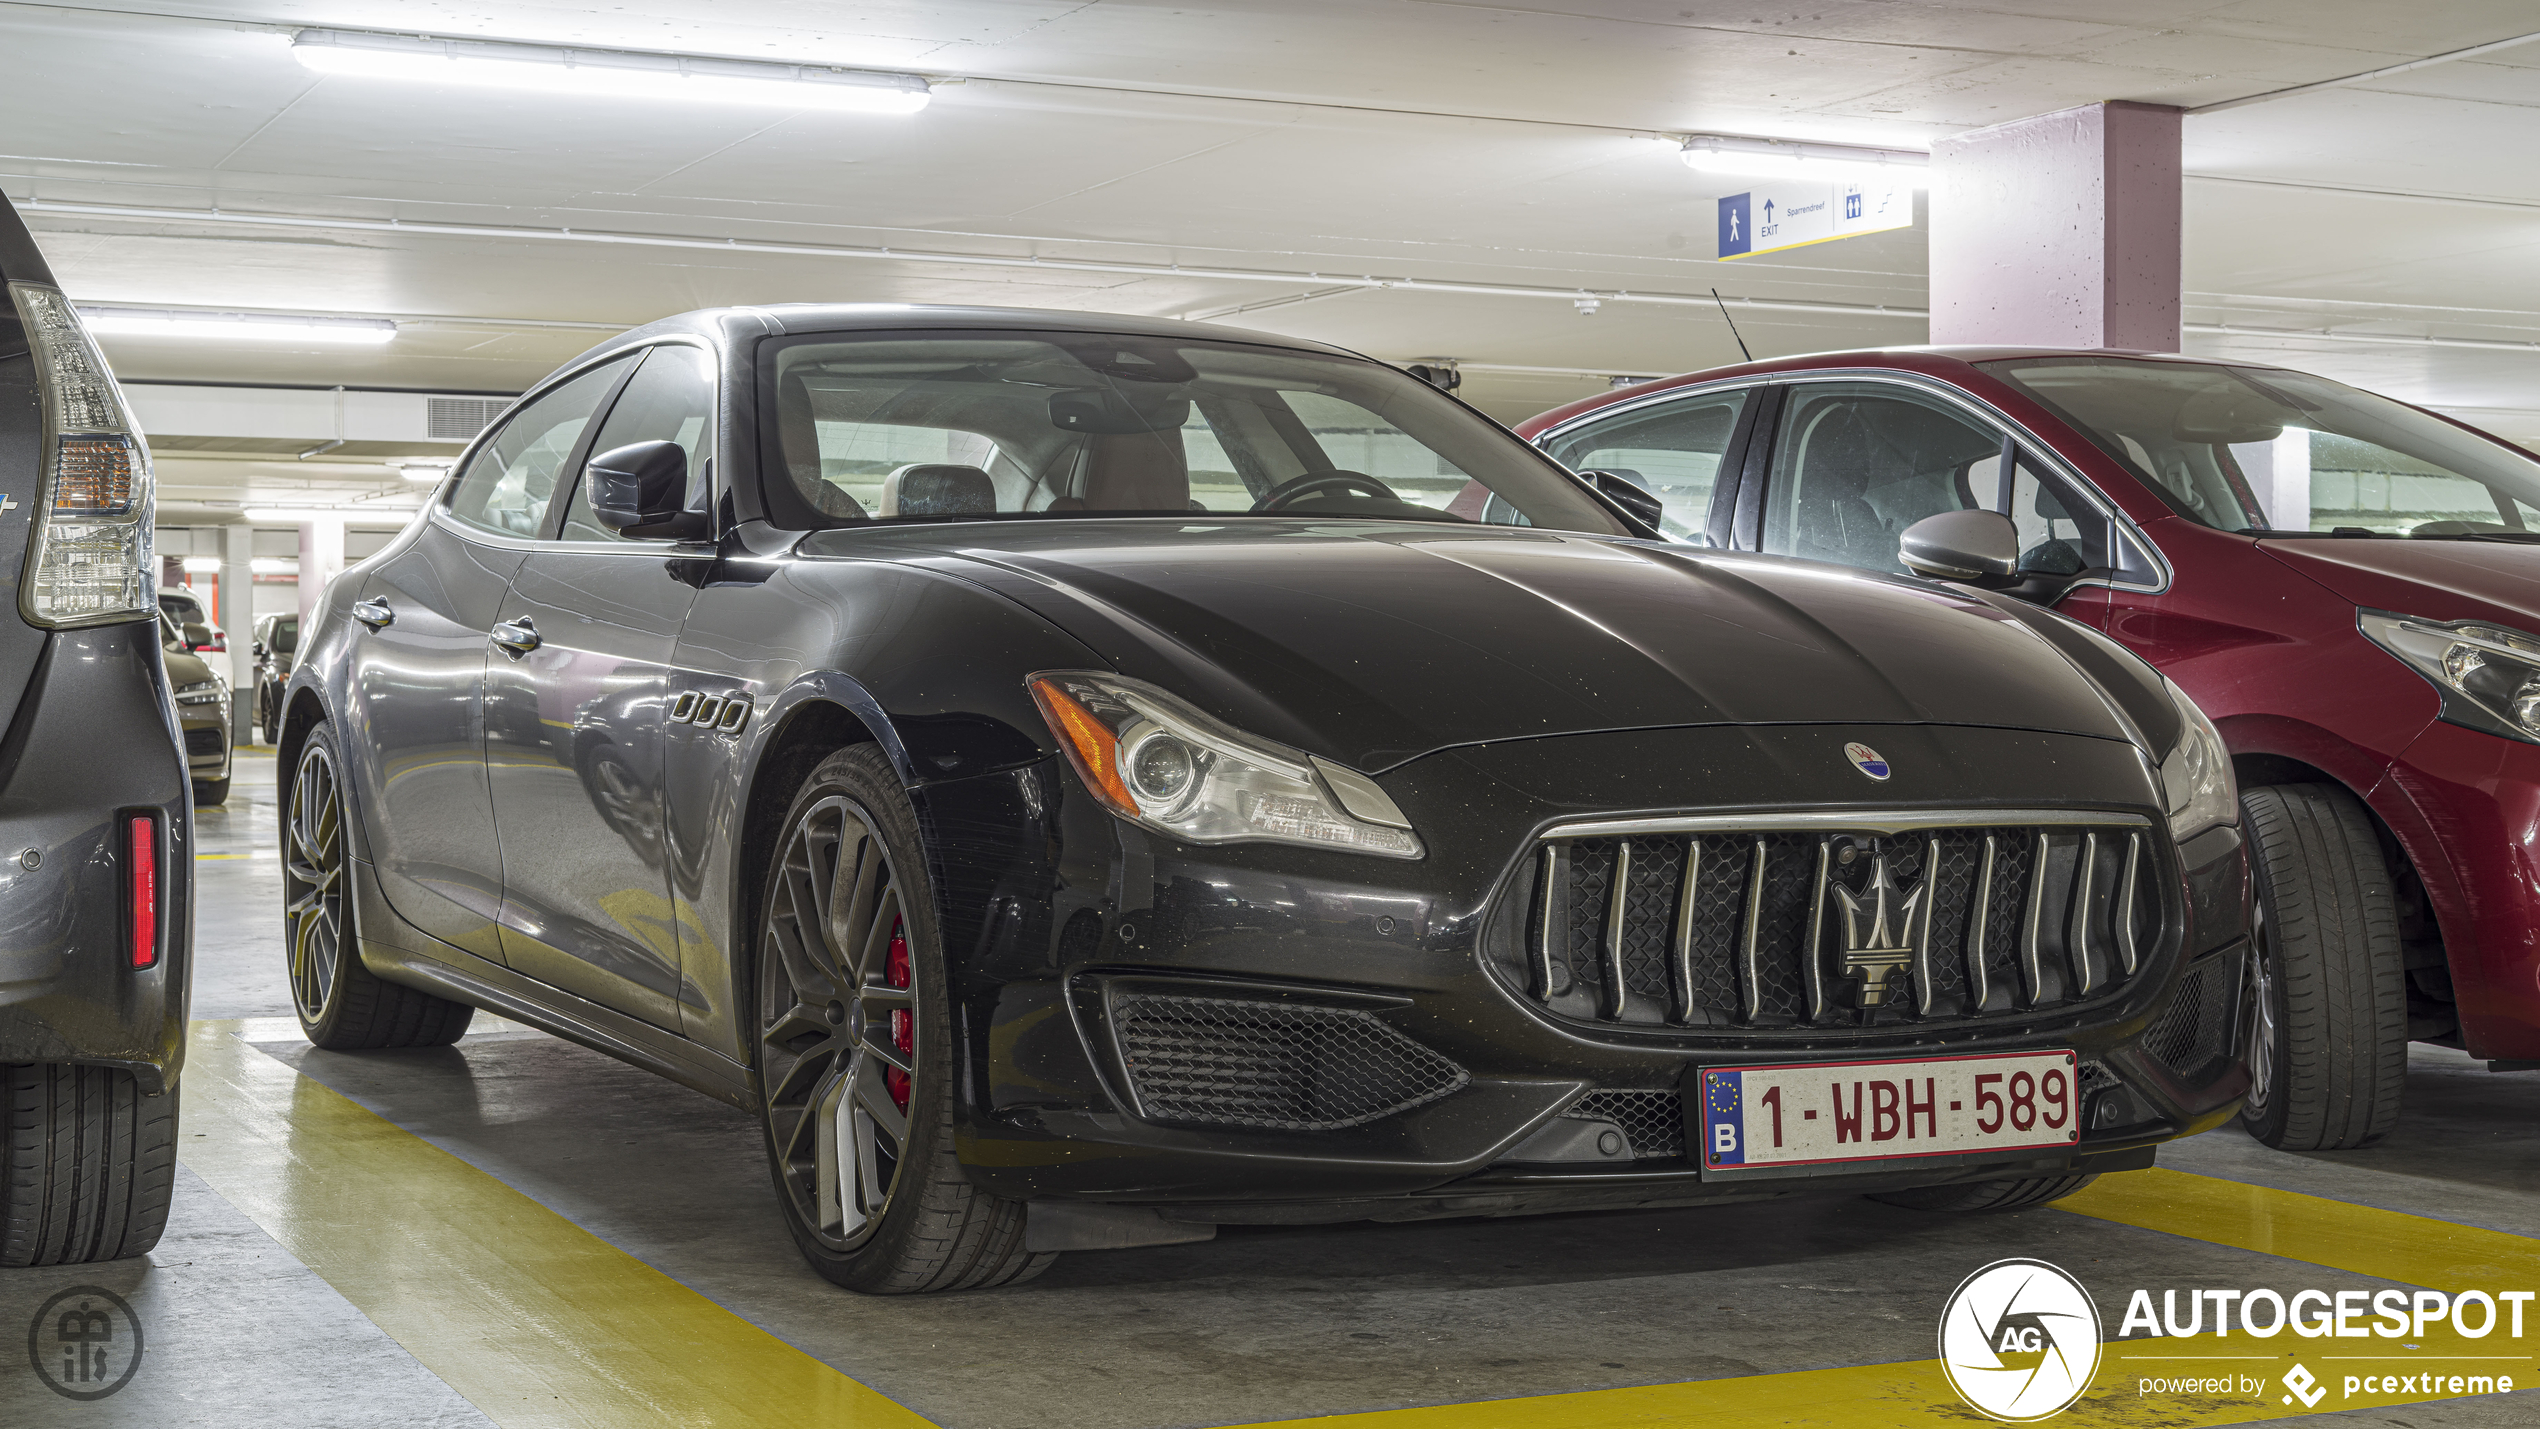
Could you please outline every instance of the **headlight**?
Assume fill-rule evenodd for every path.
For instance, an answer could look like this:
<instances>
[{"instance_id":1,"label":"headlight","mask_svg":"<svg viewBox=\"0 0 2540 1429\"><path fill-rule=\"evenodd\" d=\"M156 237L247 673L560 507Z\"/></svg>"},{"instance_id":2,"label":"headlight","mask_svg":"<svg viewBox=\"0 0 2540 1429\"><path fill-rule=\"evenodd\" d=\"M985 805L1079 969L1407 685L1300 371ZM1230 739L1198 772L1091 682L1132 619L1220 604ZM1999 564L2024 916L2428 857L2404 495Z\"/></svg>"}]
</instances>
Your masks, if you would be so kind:
<instances>
[{"instance_id":1,"label":"headlight","mask_svg":"<svg viewBox=\"0 0 2540 1429\"><path fill-rule=\"evenodd\" d=\"M1052 671L1028 682L1044 716L1090 793L1119 816L1192 843L1274 842L1408 859L1423 857L1423 845L1393 801L1368 777L1341 765L1241 733L1153 686L1110 674Z\"/></svg>"},{"instance_id":2,"label":"headlight","mask_svg":"<svg viewBox=\"0 0 2540 1429\"><path fill-rule=\"evenodd\" d=\"M2512 630L2466 622L2450 625L2365 609L2359 612L2359 631L2432 682L2442 697L2443 719L2504 737L2540 743L2540 639Z\"/></svg>"},{"instance_id":3,"label":"headlight","mask_svg":"<svg viewBox=\"0 0 2540 1429\"><path fill-rule=\"evenodd\" d=\"M2235 779L2228 751L2213 723L2177 685L2164 677L2163 685L2182 721L2179 742L2158 767L2172 838L2180 843L2213 827L2237 822L2239 814Z\"/></svg>"},{"instance_id":4,"label":"headlight","mask_svg":"<svg viewBox=\"0 0 2540 1429\"><path fill-rule=\"evenodd\" d=\"M199 705L215 703L224 698L227 693L218 680L204 680L181 685L174 692L175 701L181 705Z\"/></svg>"}]
</instances>

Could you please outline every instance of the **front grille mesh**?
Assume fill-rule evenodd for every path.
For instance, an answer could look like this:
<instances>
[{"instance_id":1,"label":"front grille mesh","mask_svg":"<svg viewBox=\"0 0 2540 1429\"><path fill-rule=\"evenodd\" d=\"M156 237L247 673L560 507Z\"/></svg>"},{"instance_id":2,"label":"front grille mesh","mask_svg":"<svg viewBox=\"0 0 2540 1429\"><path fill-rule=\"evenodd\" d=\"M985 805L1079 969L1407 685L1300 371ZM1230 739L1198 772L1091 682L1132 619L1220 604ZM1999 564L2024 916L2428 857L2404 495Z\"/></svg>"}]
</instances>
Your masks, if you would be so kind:
<instances>
[{"instance_id":1,"label":"front grille mesh","mask_svg":"<svg viewBox=\"0 0 2540 1429\"><path fill-rule=\"evenodd\" d=\"M2223 956L2208 957L2190 966L2162 1017L2147 1032L2144 1045L2155 1058L2184 1076L2195 1077L2229 1055L2236 986L2236 960Z\"/></svg>"},{"instance_id":2,"label":"front grille mesh","mask_svg":"<svg viewBox=\"0 0 2540 1429\"><path fill-rule=\"evenodd\" d=\"M1494 943L1497 970L1557 1015L1589 1023L1701 1028L1917 1025L2011 1017L2106 996L2142 972L2166 922L2149 823L2120 815L2076 824L1970 826L1942 815L1934 827L1855 832L1775 829L1550 839L1539 845L1505 907L1525 910L1522 935Z\"/></svg>"},{"instance_id":3,"label":"front grille mesh","mask_svg":"<svg viewBox=\"0 0 2540 1429\"><path fill-rule=\"evenodd\" d=\"M1249 1000L1126 992L1110 1005L1114 1032L1142 1114L1154 1120L1278 1130L1329 1130L1356 1126L1436 1100L1469 1084L1465 1070L1363 1010Z\"/></svg>"},{"instance_id":4,"label":"front grille mesh","mask_svg":"<svg viewBox=\"0 0 2540 1429\"><path fill-rule=\"evenodd\" d=\"M1685 1127L1680 1094L1670 1090L1608 1090L1592 1092L1561 1114L1566 1118L1612 1122L1622 1130L1634 1160L1681 1158L1685 1153Z\"/></svg>"}]
</instances>

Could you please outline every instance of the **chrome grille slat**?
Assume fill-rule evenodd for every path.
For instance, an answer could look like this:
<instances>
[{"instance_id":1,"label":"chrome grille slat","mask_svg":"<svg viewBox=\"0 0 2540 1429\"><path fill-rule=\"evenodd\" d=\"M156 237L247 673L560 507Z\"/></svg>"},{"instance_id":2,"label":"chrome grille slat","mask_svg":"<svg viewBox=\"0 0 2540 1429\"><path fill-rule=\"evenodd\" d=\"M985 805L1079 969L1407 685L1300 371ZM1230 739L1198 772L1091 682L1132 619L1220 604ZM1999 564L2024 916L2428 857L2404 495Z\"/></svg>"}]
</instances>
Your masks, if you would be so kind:
<instances>
[{"instance_id":1,"label":"chrome grille slat","mask_svg":"<svg viewBox=\"0 0 2540 1429\"><path fill-rule=\"evenodd\" d=\"M1630 1004L1630 994L1626 981L1623 955L1632 857L1632 843L1627 838L1618 844L1607 910L1603 944L1605 1016L1610 1020L1622 1020Z\"/></svg>"},{"instance_id":2,"label":"chrome grille slat","mask_svg":"<svg viewBox=\"0 0 2540 1429\"><path fill-rule=\"evenodd\" d=\"M1705 820L1682 832L1648 831L1660 820L1573 824L1632 832L1544 840L1524 866L1521 934L1498 935L1505 975L1559 1017L1589 1024L1666 1028L1916 1027L2012 1018L2105 997L2148 971L2174 932L2148 818L2109 814L1987 826L1968 814L1940 813L1918 828L1904 815L1882 814L1847 832L1831 814L1805 828L1718 829Z\"/></svg>"}]
</instances>

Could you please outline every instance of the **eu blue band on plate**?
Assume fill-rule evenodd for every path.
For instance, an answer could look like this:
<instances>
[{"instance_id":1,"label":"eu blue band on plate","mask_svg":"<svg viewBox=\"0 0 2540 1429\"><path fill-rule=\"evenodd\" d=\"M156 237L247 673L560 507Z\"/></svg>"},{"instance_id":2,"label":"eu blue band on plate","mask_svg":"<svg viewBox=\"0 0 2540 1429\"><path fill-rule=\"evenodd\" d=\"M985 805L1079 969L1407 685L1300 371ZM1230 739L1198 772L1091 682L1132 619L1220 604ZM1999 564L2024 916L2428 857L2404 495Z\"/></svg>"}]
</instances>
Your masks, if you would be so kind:
<instances>
[{"instance_id":1,"label":"eu blue band on plate","mask_svg":"<svg viewBox=\"0 0 2540 1429\"><path fill-rule=\"evenodd\" d=\"M1744 1158L1742 1075L1738 1070L1705 1070L1704 1075L1704 1163L1716 1166L1741 1165Z\"/></svg>"}]
</instances>

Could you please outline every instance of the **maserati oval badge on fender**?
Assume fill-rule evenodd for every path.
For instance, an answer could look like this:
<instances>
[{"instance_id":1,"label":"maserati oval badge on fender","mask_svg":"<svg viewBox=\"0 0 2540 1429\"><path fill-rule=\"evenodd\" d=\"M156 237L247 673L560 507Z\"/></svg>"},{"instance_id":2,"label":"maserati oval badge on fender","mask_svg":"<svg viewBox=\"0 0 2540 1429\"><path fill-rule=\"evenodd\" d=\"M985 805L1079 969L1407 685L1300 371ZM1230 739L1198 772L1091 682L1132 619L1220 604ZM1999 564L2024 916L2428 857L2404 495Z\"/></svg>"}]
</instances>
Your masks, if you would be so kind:
<instances>
[{"instance_id":1,"label":"maserati oval badge on fender","mask_svg":"<svg viewBox=\"0 0 2540 1429\"><path fill-rule=\"evenodd\" d=\"M1891 773L1891 766L1877 751L1861 743L1853 742L1845 746L1844 753L1853 765L1862 773L1875 780L1887 780Z\"/></svg>"}]
</instances>

